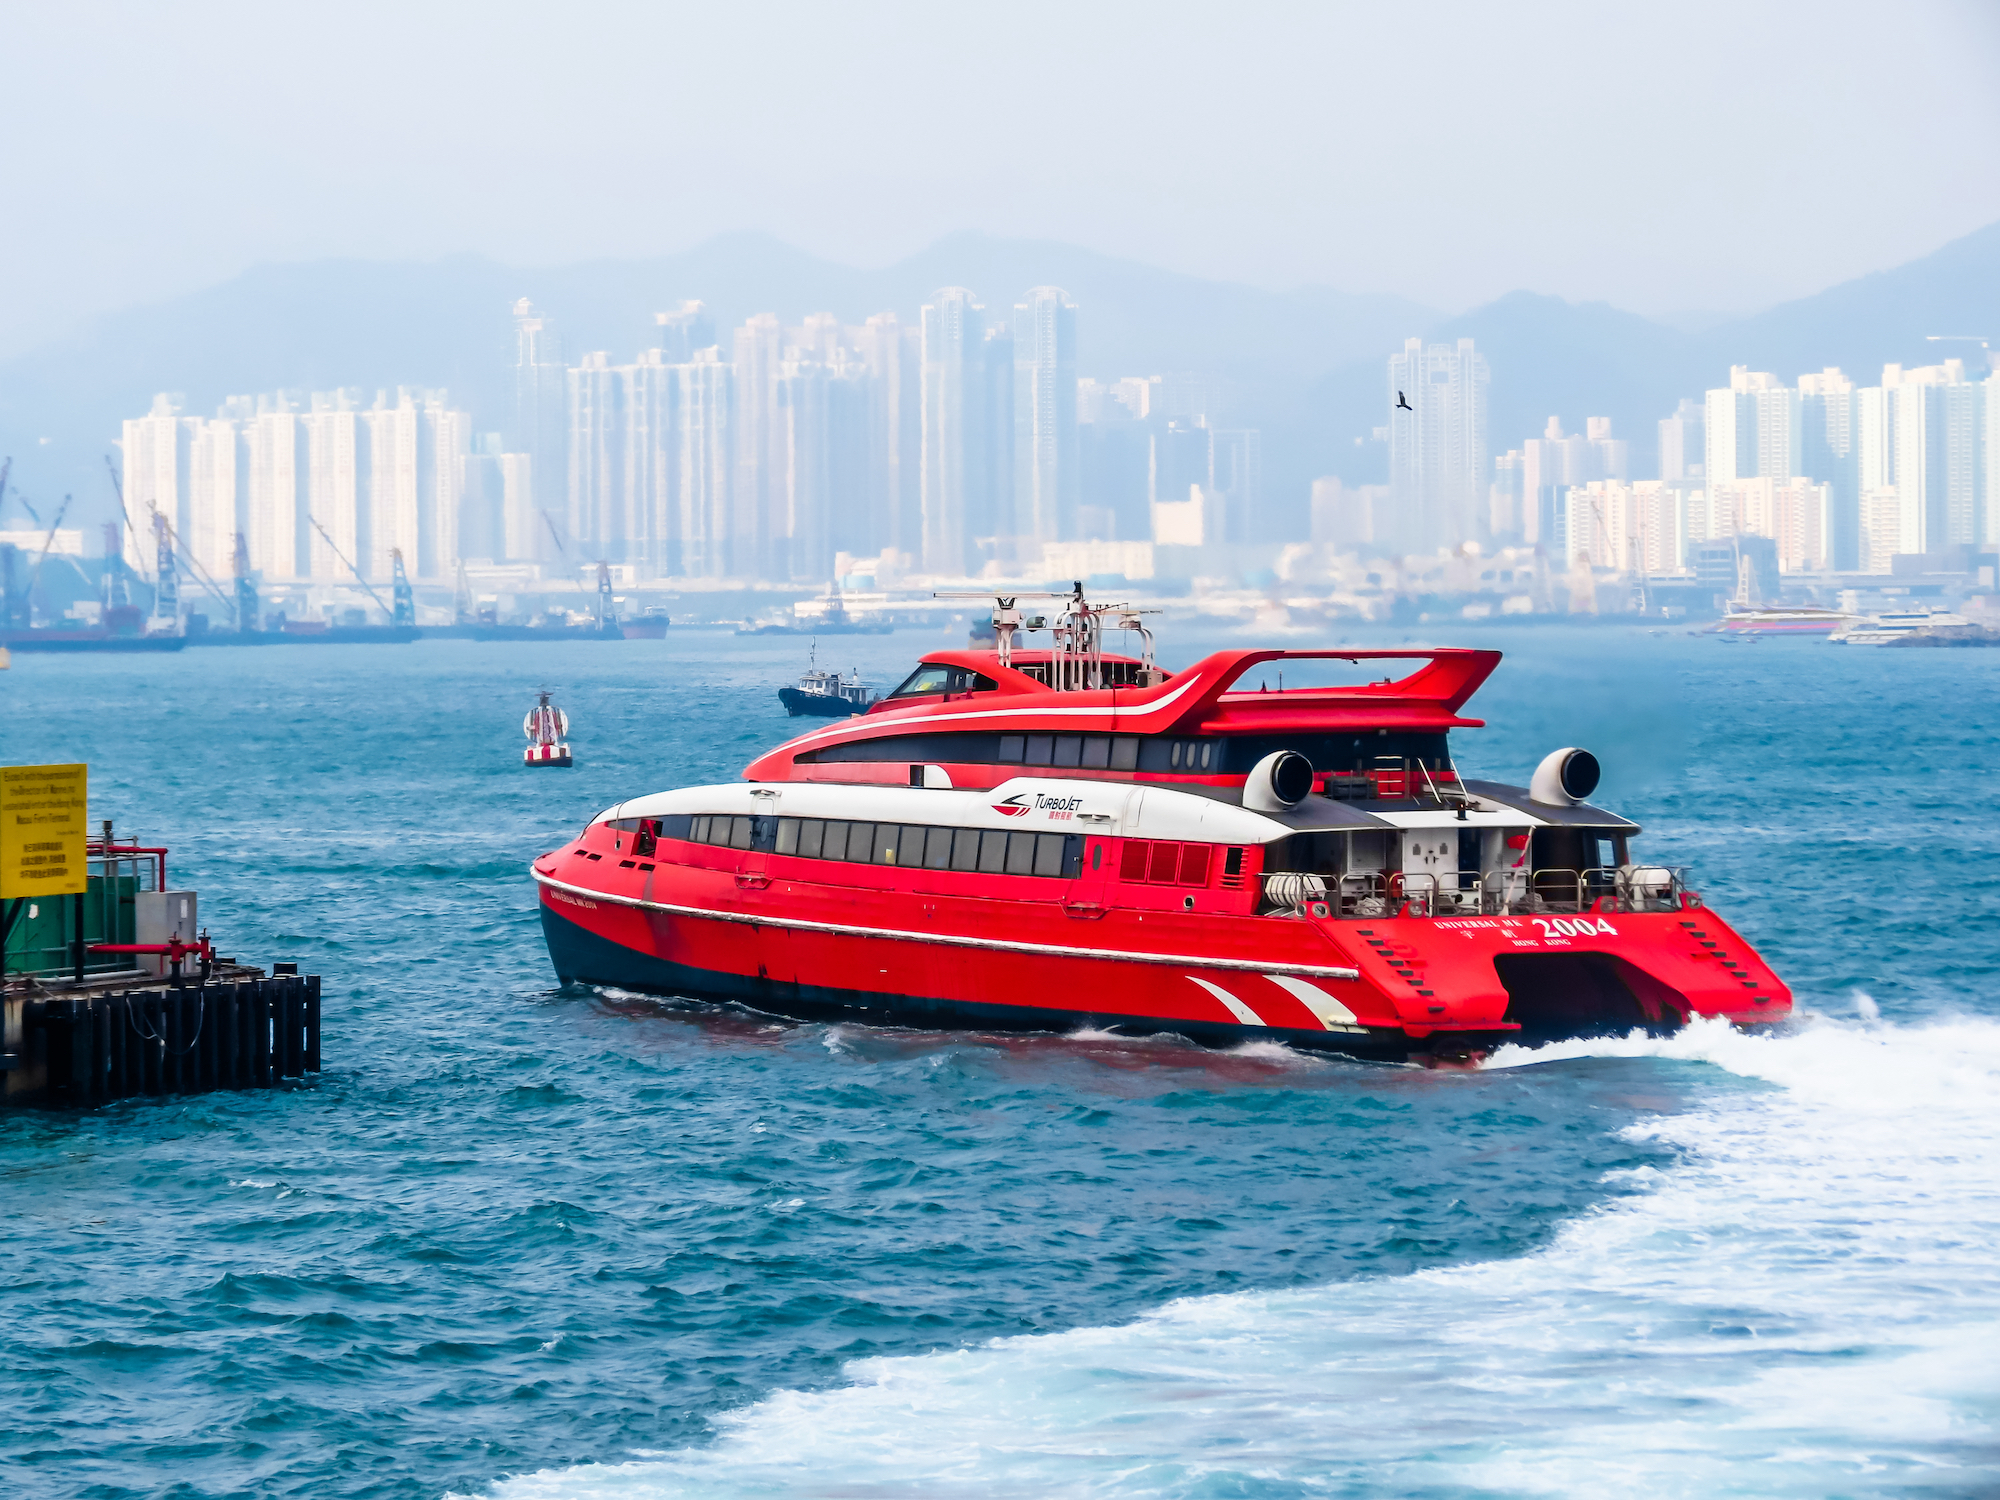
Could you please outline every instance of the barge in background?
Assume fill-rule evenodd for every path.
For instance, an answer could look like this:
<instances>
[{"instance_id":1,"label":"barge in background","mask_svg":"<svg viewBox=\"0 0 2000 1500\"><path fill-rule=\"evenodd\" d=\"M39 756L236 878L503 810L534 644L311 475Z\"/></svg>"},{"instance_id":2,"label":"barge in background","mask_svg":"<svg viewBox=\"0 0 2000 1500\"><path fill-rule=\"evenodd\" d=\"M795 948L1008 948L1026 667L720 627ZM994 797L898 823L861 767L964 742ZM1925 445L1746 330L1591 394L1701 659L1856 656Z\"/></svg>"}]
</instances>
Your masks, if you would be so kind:
<instances>
[{"instance_id":1,"label":"barge in background","mask_svg":"<svg viewBox=\"0 0 2000 1500\"><path fill-rule=\"evenodd\" d=\"M1506 1041L1677 1027L1696 1015L1762 1024L1790 1014L1792 994L1744 939L1688 886L1684 871L1635 860L1636 824L1590 803L1597 763L1581 750L1556 750L1525 787L1460 777L1448 735L1482 725L1460 711L1501 658L1488 650L1220 651L1175 674L1159 670L1137 615L1089 606L1078 586L1046 652L1013 651L1020 614L1003 600L996 649L936 651L867 714L810 731L753 761L743 782L643 795L605 810L575 839L533 861L547 945L561 980L734 1000L777 1013L928 1025L1175 1032L1212 1045L1261 1038L1385 1059L1467 1056ZM1329 662L1351 663L1362 680L1346 686L1267 686ZM1102 652L1105 628L1139 629L1147 647L1139 659Z\"/></svg>"}]
</instances>

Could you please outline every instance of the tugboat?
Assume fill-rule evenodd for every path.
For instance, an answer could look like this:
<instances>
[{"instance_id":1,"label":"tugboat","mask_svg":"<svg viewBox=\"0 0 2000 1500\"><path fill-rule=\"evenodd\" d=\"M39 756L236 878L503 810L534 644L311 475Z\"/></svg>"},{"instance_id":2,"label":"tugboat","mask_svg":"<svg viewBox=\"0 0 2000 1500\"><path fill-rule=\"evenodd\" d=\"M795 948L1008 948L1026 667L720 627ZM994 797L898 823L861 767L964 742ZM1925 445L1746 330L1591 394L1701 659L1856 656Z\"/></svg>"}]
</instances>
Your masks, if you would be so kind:
<instances>
[{"instance_id":1,"label":"tugboat","mask_svg":"<svg viewBox=\"0 0 2000 1500\"><path fill-rule=\"evenodd\" d=\"M1595 757L1572 746L1550 752L1525 786L1463 776L1450 736L1483 726L1461 712L1502 654L1467 648L1218 651L1176 673L1159 669L1138 612L1090 605L1078 585L1053 623L1048 650L1015 650L1020 611L1002 604L995 650L936 650L866 714L812 730L753 760L739 783L642 794L601 811L581 834L533 861L546 941L560 980L737 1001L774 1013L932 1026L1176 1033L1212 1046L1263 1038L1390 1061L1453 1062L1510 1041L1676 1028L1699 1016L1755 1026L1791 1015L1791 991L1677 868L1640 861L1637 824L1588 801L1600 779ZM1355 686L1301 687L1297 663L1353 663ZM1138 631L1139 658L1103 651L1106 629ZM1293 685L1264 686L1287 666Z\"/></svg>"},{"instance_id":2,"label":"tugboat","mask_svg":"<svg viewBox=\"0 0 2000 1500\"><path fill-rule=\"evenodd\" d=\"M570 767L572 763L571 751L566 739L569 722L564 712L552 704L550 691L544 689L538 693L538 704L524 717L523 730L530 743L524 753L524 764L529 767Z\"/></svg>"},{"instance_id":3,"label":"tugboat","mask_svg":"<svg viewBox=\"0 0 2000 1500\"><path fill-rule=\"evenodd\" d=\"M855 669L843 679L838 673L816 668L816 643L807 669L796 686L778 688L778 697L790 716L843 718L867 712L874 700Z\"/></svg>"}]
</instances>

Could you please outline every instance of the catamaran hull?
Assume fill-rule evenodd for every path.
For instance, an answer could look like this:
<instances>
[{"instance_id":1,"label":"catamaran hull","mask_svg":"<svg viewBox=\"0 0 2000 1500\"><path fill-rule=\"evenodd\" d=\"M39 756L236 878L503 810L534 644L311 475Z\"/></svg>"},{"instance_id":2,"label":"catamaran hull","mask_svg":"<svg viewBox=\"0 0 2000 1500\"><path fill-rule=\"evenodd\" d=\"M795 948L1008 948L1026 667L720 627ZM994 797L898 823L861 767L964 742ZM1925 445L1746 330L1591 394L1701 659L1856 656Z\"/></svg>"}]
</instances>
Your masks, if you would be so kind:
<instances>
[{"instance_id":1,"label":"catamaran hull","mask_svg":"<svg viewBox=\"0 0 2000 1500\"><path fill-rule=\"evenodd\" d=\"M562 916L546 900L542 907L543 931L559 981L662 996L738 1003L774 1015L807 1020L842 1020L933 1029L1066 1033L1087 1029L1137 1035L1175 1034L1207 1047L1230 1048L1258 1039L1385 1062L1407 1061L1414 1056L1483 1049L1517 1037L1512 1032L1454 1033L1418 1045L1398 1028L1366 1029L1358 1033L1334 1033L1318 1028L1229 1024L1188 1016L1093 1010L864 987L855 975L846 983L828 983L679 962L617 942Z\"/></svg>"},{"instance_id":2,"label":"catamaran hull","mask_svg":"<svg viewBox=\"0 0 2000 1500\"><path fill-rule=\"evenodd\" d=\"M1456 930L1407 978L1412 959L1359 954L1352 969L1303 922L1286 946L1258 957L1149 954L1115 923L1063 921L1056 929L1006 929L1033 940L843 924L832 911L805 922L747 909L703 911L607 894L542 878L541 916L553 967L561 982L739 1002L777 1014L814 1018L844 1016L876 1023L1055 1031L1092 1027L1139 1034L1173 1032L1214 1047L1264 1040L1378 1060L1406 1060L1589 1035L1672 1032L1697 1013L1753 1025L1783 1018L1791 999L1772 978L1746 982L1711 958L1689 955L1683 913L1619 917L1619 931L1591 946L1570 938L1542 939L1534 922L1479 921ZM1389 919L1365 925L1401 953L1437 944L1431 921ZM1735 936L1703 909L1703 931Z\"/></svg>"}]
</instances>

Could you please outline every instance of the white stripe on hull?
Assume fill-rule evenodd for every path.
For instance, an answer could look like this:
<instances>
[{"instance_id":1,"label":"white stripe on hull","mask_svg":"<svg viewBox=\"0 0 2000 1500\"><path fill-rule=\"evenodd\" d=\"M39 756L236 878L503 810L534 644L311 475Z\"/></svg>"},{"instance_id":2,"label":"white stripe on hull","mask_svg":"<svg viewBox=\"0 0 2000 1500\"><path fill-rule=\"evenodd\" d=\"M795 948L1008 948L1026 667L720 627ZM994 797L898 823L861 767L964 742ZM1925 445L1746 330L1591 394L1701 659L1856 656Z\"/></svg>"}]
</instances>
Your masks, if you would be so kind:
<instances>
[{"instance_id":1,"label":"white stripe on hull","mask_svg":"<svg viewBox=\"0 0 2000 1500\"><path fill-rule=\"evenodd\" d=\"M533 878L541 884L586 900L669 914L740 924L948 946L1083 959L1239 971L1272 975L1294 975L1343 980L1360 979L1358 968L1277 963L1240 959L1119 951L937 933L874 928L691 907L614 895L570 884L532 870Z\"/></svg>"}]
</instances>

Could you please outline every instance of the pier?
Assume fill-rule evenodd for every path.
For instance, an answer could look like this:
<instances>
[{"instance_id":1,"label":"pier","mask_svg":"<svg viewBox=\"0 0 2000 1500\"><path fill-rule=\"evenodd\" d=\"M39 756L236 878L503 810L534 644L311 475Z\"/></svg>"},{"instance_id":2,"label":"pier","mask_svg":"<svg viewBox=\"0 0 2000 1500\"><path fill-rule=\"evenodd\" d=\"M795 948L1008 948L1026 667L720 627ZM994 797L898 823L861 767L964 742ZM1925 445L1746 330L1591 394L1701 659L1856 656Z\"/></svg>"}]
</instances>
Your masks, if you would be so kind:
<instances>
[{"instance_id":1,"label":"pier","mask_svg":"<svg viewBox=\"0 0 2000 1500\"><path fill-rule=\"evenodd\" d=\"M86 766L0 767L0 1103L87 1107L127 1097L273 1087L320 1070L320 979L282 961L267 970L218 955L207 931L197 927L198 894L168 887L168 849L117 837L107 820L94 838L85 833Z\"/></svg>"},{"instance_id":2,"label":"pier","mask_svg":"<svg viewBox=\"0 0 2000 1500\"><path fill-rule=\"evenodd\" d=\"M148 985L138 975L54 984L11 982L0 1002L0 1103L90 1106L128 1097L273 1087L320 1070L320 978L220 964L206 980Z\"/></svg>"}]
</instances>

